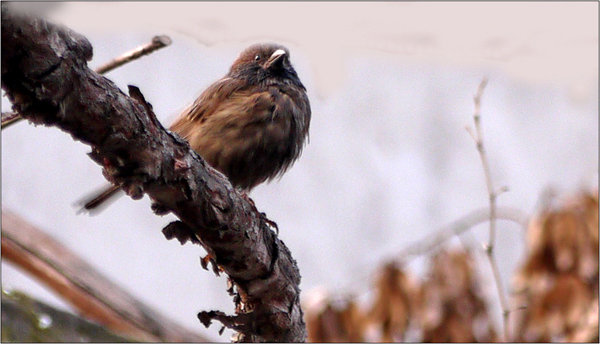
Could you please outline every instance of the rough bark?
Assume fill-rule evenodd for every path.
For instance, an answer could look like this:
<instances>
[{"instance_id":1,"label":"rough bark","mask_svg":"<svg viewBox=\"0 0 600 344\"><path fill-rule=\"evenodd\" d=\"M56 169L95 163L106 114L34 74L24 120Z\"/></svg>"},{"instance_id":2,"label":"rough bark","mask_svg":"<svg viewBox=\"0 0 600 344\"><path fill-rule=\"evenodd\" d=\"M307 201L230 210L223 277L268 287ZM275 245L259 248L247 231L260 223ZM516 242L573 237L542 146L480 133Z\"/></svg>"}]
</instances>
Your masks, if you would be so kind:
<instances>
[{"instance_id":1,"label":"rough bark","mask_svg":"<svg viewBox=\"0 0 600 344\"><path fill-rule=\"evenodd\" d=\"M13 109L31 122L56 126L92 147L91 158L103 166L106 178L119 185L133 198L139 198L146 192L155 202L154 210L158 213L172 212L182 220L170 225L165 233L183 240L188 236L195 242L200 242L216 263L229 277L237 289L236 308L238 315L225 318L218 312L201 313L200 319L206 324L211 319L223 320L240 332L242 341L305 341L306 332L299 300L300 275L297 266L288 249L270 228L270 221L256 209L252 201L234 189L224 176L212 168L178 136L166 130L159 122L137 88L130 86L130 98L121 92L112 82L89 69L86 61L92 57L92 47L84 37L68 29L37 18L26 17L13 12L3 2L2 7L2 85L13 105Z\"/></svg>"},{"instance_id":2,"label":"rough bark","mask_svg":"<svg viewBox=\"0 0 600 344\"><path fill-rule=\"evenodd\" d=\"M146 44L126 53L95 69L96 72L100 74L105 74L125 64L135 60L145 55L147 55L157 50L165 47L171 44L171 39L167 36L161 35L163 36L155 36L150 43ZM6 128L24 119L17 112L10 112L8 113L2 113L2 129Z\"/></svg>"}]
</instances>

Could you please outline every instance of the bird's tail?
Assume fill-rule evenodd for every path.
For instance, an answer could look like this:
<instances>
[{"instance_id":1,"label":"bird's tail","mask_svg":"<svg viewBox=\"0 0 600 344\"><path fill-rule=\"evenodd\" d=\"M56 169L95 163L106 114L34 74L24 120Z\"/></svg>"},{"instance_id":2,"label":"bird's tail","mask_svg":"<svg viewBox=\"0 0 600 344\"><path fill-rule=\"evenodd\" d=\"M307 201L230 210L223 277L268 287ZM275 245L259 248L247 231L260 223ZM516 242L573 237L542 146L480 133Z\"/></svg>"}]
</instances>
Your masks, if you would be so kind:
<instances>
[{"instance_id":1,"label":"bird's tail","mask_svg":"<svg viewBox=\"0 0 600 344\"><path fill-rule=\"evenodd\" d=\"M82 207L80 211L87 211L100 210L99 206L109 199L113 198L120 189L120 187L115 185L110 185L109 187L105 187L103 191L99 192L95 192L92 196L88 197L77 203Z\"/></svg>"}]
</instances>

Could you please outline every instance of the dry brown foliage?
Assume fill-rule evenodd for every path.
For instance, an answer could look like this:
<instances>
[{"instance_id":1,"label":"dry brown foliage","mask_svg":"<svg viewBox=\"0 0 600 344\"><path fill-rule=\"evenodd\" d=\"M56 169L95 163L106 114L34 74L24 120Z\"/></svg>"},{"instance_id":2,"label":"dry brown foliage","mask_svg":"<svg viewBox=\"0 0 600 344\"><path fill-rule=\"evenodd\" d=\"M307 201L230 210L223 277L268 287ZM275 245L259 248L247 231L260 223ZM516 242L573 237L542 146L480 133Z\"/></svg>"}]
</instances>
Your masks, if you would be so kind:
<instances>
[{"instance_id":1,"label":"dry brown foliage","mask_svg":"<svg viewBox=\"0 0 600 344\"><path fill-rule=\"evenodd\" d=\"M345 302L326 302L323 308L316 312L306 313L308 336L313 339L308 341L327 342L360 342L364 341L364 332L366 324L365 317L353 300L348 300Z\"/></svg>"},{"instance_id":2,"label":"dry brown foliage","mask_svg":"<svg viewBox=\"0 0 600 344\"><path fill-rule=\"evenodd\" d=\"M495 338L495 332L491 327L485 303L479 292L478 280L475 275L470 254L463 251L441 251L431 259L429 276L421 282L393 262L386 264L379 272L374 287L374 299L370 306L361 309L354 300L334 302L330 299L323 299L321 307L306 307L309 342L372 341L395 342L406 340L407 331L412 327L417 330L420 340L432 342L457 342L490 341Z\"/></svg>"},{"instance_id":3,"label":"dry brown foliage","mask_svg":"<svg viewBox=\"0 0 600 344\"><path fill-rule=\"evenodd\" d=\"M372 299L364 305L353 299L342 301L324 296L310 307L305 307L309 342L411 341L436 342L491 342L500 340L492 321L493 317L482 292L493 287L485 284L475 270L475 262L469 251L445 248L430 256L428 272L423 278L416 277L397 262L388 262L379 269L372 293ZM581 193L556 209L544 208L533 218L528 228L527 256L514 277L513 299L511 303L511 341L598 341L598 193Z\"/></svg>"},{"instance_id":4,"label":"dry brown foliage","mask_svg":"<svg viewBox=\"0 0 600 344\"><path fill-rule=\"evenodd\" d=\"M393 263L389 263L383 267L375 284L375 300L372 307L368 313L368 320L372 328L381 334L380 341L399 341L403 340L410 321L414 316L418 292L410 276Z\"/></svg>"},{"instance_id":5,"label":"dry brown foliage","mask_svg":"<svg viewBox=\"0 0 600 344\"><path fill-rule=\"evenodd\" d=\"M514 277L515 303L528 306L523 311L517 312L513 318L517 341L598 341L598 192L595 194L583 193L572 199L558 209L546 209L532 220L528 232L528 255L525 262Z\"/></svg>"},{"instance_id":6,"label":"dry brown foliage","mask_svg":"<svg viewBox=\"0 0 600 344\"><path fill-rule=\"evenodd\" d=\"M430 342L470 342L481 341L486 342L493 341L497 335L491 325L485 301L481 294L481 289L479 280L475 274L473 266L473 260L470 254L464 251L441 251L433 257L428 278L423 283L421 287L421 303L419 310L422 315L420 323L423 331L423 341Z\"/></svg>"}]
</instances>

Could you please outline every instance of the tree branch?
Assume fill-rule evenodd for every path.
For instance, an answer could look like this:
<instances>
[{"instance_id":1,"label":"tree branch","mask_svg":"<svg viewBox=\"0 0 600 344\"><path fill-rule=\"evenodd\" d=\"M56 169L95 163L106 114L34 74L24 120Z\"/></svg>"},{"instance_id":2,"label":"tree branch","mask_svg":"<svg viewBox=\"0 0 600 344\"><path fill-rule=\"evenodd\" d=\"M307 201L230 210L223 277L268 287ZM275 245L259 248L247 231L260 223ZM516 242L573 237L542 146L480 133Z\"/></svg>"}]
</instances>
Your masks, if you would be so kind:
<instances>
[{"instance_id":1,"label":"tree branch","mask_svg":"<svg viewBox=\"0 0 600 344\"><path fill-rule=\"evenodd\" d=\"M469 230L475 226L490 220L490 210L486 208L475 210L446 225L435 232L415 241L408 245L395 256L402 261L406 261L416 256L425 254L430 252L454 237L459 235ZM500 219L513 222L521 226L525 227L528 220L528 216L517 208L501 207L496 209L495 218L496 220Z\"/></svg>"},{"instance_id":2,"label":"tree branch","mask_svg":"<svg viewBox=\"0 0 600 344\"><path fill-rule=\"evenodd\" d=\"M270 229L264 214L260 213L249 199L236 191L222 174L213 169L178 136L166 130L159 122L137 88L130 87L131 98L122 93L112 82L89 69L86 62L92 55L92 47L84 37L66 28L52 24L40 19L15 15L2 2L2 85L13 105L13 109L35 123L56 126L92 147L91 158L104 167L104 175L111 181L123 187L127 194L136 199L147 193L158 205L155 209L171 211L182 220L182 228L188 227L190 235L196 238L235 285L239 297L235 298L238 323L242 323L240 341L305 341L306 332L299 300L300 275L296 263L287 248Z\"/></svg>"},{"instance_id":3,"label":"tree branch","mask_svg":"<svg viewBox=\"0 0 600 344\"><path fill-rule=\"evenodd\" d=\"M132 342L140 339L120 336L108 330L107 328L73 314L55 308L18 291L3 292L1 297L2 329L2 342L20 342L24 343L41 342L72 343L76 342L87 343L93 342L100 343L121 343Z\"/></svg>"},{"instance_id":4,"label":"tree branch","mask_svg":"<svg viewBox=\"0 0 600 344\"><path fill-rule=\"evenodd\" d=\"M22 118L19 113L13 112L2 112L1 119L1 129L7 128L11 125L16 123L22 119Z\"/></svg>"},{"instance_id":5,"label":"tree branch","mask_svg":"<svg viewBox=\"0 0 600 344\"><path fill-rule=\"evenodd\" d=\"M469 126L467 129L475 142L478 153L482 164L489 201L489 238L485 250L493 275L502 311L503 327L503 337L504 341L509 341L508 317L510 312L508 308L508 303L503 289L501 277L497 263L494 254L496 231L496 221L497 215L496 198L502 193L508 191L508 187L504 186L496 191L492 181L490 169L483 141L483 136L481 126L481 99L484 90L487 84L487 78L483 78L474 97L474 113L473 117L475 130L473 131Z\"/></svg>"},{"instance_id":6,"label":"tree branch","mask_svg":"<svg viewBox=\"0 0 600 344\"><path fill-rule=\"evenodd\" d=\"M154 311L110 281L86 262L48 235L6 209L2 208L2 257L30 273L66 300L84 316L97 322L117 333L145 341L186 342L204 342L209 340L197 334L193 333Z\"/></svg>"},{"instance_id":7,"label":"tree branch","mask_svg":"<svg viewBox=\"0 0 600 344\"><path fill-rule=\"evenodd\" d=\"M162 35L153 37L151 42L138 47L131 51L127 52L122 55L103 65L95 69L96 73L100 74L104 74L117 68L127 63L140 58L141 57L150 54L155 51L171 44L171 40L168 36Z\"/></svg>"},{"instance_id":8,"label":"tree branch","mask_svg":"<svg viewBox=\"0 0 600 344\"><path fill-rule=\"evenodd\" d=\"M120 56L101 66L96 69L96 73L103 74L107 73L129 62L133 61L171 44L171 39L167 36L163 35L153 37L152 41L123 54ZM22 118L19 113L14 112L2 113L1 129L3 129L8 127L13 124L17 123L24 118Z\"/></svg>"}]
</instances>

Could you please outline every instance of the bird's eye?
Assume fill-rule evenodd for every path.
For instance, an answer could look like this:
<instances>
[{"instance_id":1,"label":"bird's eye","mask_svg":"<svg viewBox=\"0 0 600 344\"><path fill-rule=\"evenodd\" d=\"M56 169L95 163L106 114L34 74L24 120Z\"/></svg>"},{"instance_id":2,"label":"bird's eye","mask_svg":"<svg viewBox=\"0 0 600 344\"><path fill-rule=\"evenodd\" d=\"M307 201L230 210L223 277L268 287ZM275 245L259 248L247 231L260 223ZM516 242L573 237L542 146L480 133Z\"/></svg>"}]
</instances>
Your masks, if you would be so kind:
<instances>
[{"instance_id":1,"label":"bird's eye","mask_svg":"<svg viewBox=\"0 0 600 344\"><path fill-rule=\"evenodd\" d=\"M260 55L256 55L254 58L256 62L257 61L260 60L261 56L260 58Z\"/></svg>"}]
</instances>

